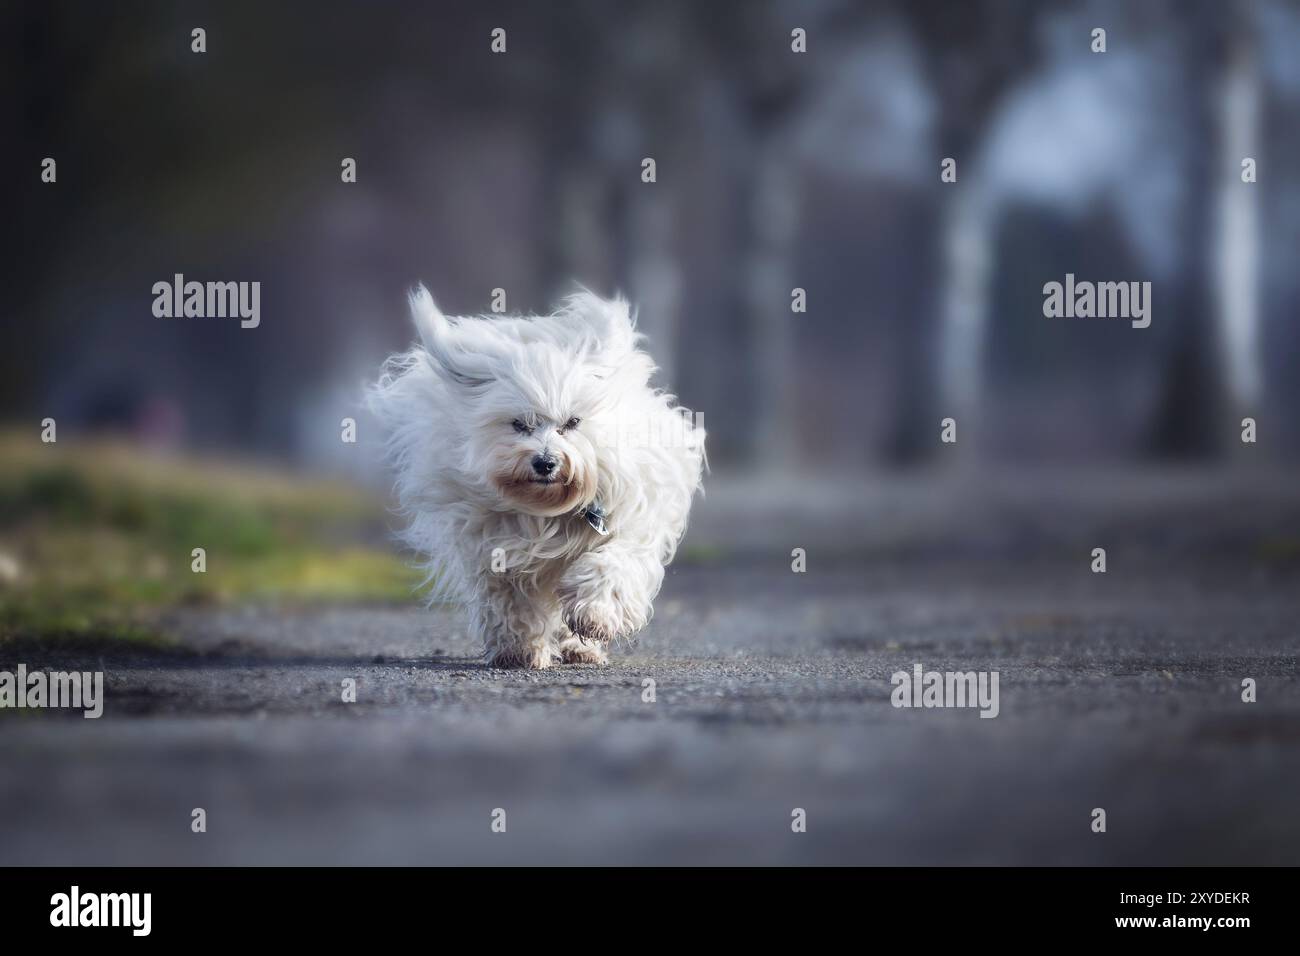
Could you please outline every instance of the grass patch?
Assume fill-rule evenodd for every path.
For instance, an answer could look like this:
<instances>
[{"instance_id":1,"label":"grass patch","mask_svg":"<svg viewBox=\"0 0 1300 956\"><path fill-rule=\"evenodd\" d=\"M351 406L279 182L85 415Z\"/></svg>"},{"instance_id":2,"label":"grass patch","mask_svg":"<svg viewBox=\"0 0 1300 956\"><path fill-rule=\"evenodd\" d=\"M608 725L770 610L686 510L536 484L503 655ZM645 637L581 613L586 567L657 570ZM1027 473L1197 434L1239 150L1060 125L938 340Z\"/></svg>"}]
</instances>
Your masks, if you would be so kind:
<instances>
[{"instance_id":1,"label":"grass patch","mask_svg":"<svg viewBox=\"0 0 1300 956\"><path fill-rule=\"evenodd\" d=\"M331 602L408 600L421 577L387 549L382 503L346 484L305 479L262 468L151 453L125 443L104 441L53 446L0 434L0 642L17 638L107 634L122 640L151 642L161 639L156 623L159 611L176 605L249 601ZM192 572L193 548L206 549L206 573Z\"/></svg>"},{"instance_id":2,"label":"grass patch","mask_svg":"<svg viewBox=\"0 0 1300 956\"><path fill-rule=\"evenodd\" d=\"M679 549L677 560L682 564L699 565L710 565L722 563L728 556L727 552L720 546L708 544L692 544L688 543Z\"/></svg>"}]
</instances>

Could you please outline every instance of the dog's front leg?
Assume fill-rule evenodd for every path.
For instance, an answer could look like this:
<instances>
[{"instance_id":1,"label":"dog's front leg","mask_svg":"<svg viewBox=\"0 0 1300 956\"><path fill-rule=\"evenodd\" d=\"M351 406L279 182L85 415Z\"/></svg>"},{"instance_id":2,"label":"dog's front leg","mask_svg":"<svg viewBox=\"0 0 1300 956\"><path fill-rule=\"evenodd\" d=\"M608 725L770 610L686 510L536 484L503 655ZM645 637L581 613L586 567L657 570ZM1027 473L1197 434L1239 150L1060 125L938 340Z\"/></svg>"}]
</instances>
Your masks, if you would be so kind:
<instances>
[{"instance_id":1,"label":"dog's front leg","mask_svg":"<svg viewBox=\"0 0 1300 956\"><path fill-rule=\"evenodd\" d=\"M496 667L521 667L533 669L548 668L554 661L557 650L552 639L554 627L553 611L537 600L537 595L526 593L515 580L502 575L488 574L480 581L478 597L472 608L472 622L483 642L488 663Z\"/></svg>"},{"instance_id":2,"label":"dog's front leg","mask_svg":"<svg viewBox=\"0 0 1300 956\"><path fill-rule=\"evenodd\" d=\"M574 634L587 640L604 644L621 637L629 637L644 627L651 616L653 600L662 584L665 569L652 550L612 542L579 557L566 569L556 590L565 623Z\"/></svg>"}]
</instances>

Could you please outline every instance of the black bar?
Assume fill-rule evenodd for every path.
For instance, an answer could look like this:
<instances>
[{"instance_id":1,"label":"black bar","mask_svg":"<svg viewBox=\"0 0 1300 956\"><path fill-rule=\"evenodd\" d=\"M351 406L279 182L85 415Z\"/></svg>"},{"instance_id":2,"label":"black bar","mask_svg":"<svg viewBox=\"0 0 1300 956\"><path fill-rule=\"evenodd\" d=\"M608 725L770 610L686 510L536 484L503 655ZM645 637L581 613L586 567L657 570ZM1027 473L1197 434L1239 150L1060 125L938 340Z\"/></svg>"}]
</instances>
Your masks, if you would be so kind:
<instances>
[{"instance_id":1,"label":"black bar","mask_svg":"<svg viewBox=\"0 0 1300 956\"><path fill-rule=\"evenodd\" d=\"M31 868L0 871L0 917L7 943L36 936L56 940L76 931L81 942L134 938L132 927L51 926L56 896L76 887L84 910L88 894L149 893L149 939L222 944L278 939L302 943L374 942L377 929L395 940L406 934L450 941L465 930L480 926L495 943L504 935L541 943L557 929L570 925L586 934L604 925L621 932L662 938L665 931L700 926L733 938L769 933L777 923L797 932L822 933L831 928L846 929L865 942L892 939L928 944L938 941L1121 939L1128 935L1139 941L1210 939L1230 945L1258 930L1275 933L1289 924L1295 872L1283 868L1083 869L590 869L238 868ZM1151 925L1119 925L1122 920L1153 920Z\"/></svg>"}]
</instances>

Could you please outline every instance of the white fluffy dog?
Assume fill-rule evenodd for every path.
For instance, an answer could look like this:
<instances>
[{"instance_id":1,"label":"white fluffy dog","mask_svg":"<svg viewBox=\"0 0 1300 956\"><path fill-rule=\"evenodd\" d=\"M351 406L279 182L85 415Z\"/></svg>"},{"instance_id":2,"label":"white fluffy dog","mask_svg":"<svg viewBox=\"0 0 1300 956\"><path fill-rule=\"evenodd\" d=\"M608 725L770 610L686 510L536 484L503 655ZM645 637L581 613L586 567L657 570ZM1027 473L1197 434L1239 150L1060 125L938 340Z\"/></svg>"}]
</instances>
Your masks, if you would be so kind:
<instances>
[{"instance_id":1,"label":"white fluffy dog","mask_svg":"<svg viewBox=\"0 0 1300 956\"><path fill-rule=\"evenodd\" d=\"M422 557L437 596L462 602L492 665L544 668L554 663L604 663L609 641L634 634L647 623L665 571L686 528L690 506L704 469L704 432L672 398L648 384L656 366L643 350L626 302L581 292L552 315L447 318L421 285L411 296L411 311L423 345L388 359L370 405L385 426L399 504L408 520L403 539Z\"/></svg>"}]
</instances>

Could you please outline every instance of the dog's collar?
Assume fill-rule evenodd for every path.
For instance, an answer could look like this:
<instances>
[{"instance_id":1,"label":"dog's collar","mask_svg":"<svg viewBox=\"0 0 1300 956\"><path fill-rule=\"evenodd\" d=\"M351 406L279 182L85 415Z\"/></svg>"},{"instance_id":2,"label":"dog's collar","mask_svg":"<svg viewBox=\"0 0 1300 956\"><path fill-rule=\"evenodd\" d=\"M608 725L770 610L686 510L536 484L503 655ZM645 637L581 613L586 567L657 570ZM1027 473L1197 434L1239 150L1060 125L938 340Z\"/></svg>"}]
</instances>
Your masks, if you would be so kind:
<instances>
[{"instance_id":1,"label":"dog's collar","mask_svg":"<svg viewBox=\"0 0 1300 956\"><path fill-rule=\"evenodd\" d=\"M594 530L602 536L608 536L610 532L606 525L607 512L600 501L596 501L577 512L577 517L583 518Z\"/></svg>"}]
</instances>

